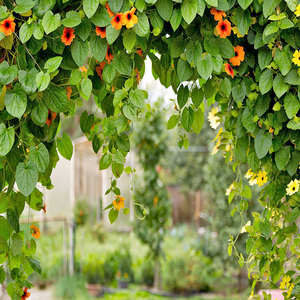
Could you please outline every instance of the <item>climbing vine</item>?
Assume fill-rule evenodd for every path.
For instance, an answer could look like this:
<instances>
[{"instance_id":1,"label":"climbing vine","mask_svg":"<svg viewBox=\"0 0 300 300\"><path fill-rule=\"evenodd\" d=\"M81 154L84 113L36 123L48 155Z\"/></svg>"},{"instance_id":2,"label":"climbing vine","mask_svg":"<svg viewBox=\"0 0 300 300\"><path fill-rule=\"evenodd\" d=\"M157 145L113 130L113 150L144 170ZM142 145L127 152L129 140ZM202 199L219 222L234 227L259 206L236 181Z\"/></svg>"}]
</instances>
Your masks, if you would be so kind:
<instances>
[{"instance_id":1,"label":"climbing vine","mask_svg":"<svg viewBox=\"0 0 300 300\"><path fill-rule=\"evenodd\" d=\"M204 98L208 106L215 105L209 116L213 128L219 129L214 152L222 151L226 160L237 174L237 179L227 191L229 203L234 206L232 213L246 211L251 188L242 184L242 176L249 176L249 185L258 184L262 189L258 201L265 208L262 214L254 213L252 222L245 224L241 234L249 234L246 246L249 257L245 258L235 249L235 237L230 236L229 255L235 252L241 265L247 264L250 278L254 279L252 297L257 281L266 281L272 286L281 282L280 286L285 292L285 299L299 297L299 235L296 221L300 215L299 178L300 144L299 99L300 33L300 7L297 0L82 0L78 1L56 0L0 0L0 213L5 214L0 217L0 263L6 263L12 279L7 288L10 298L18 300L26 298L32 285L26 278L34 271L41 272L41 266L34 256L36 245L35 241L41 234L35 225L25 231L20 231L19 220L26 203L33 210L46 210L41 193L36 187L38 182L47 188L52 188L50 174L59 160L57 150L64 158L71 159L73 150L71 141L67 134L58 137L61 115L72 116L83 101L94 101L98 109L92 114L83 111L80 120L81 130L92 143L95 154L101 150L100 170L110 167L117 180L123 172L125 159L130 149L129 135L131 122L136 120L144 109L149 116L153 109L146 102L147 92L139 89L138 84L144 73L146 56L152 61L153 74L166 87L171 86L177 95L174 105L174 113L168 121L168 129L179 127L199 134L204 123ZM115 220L120 212L128 213L114 179L108 192L114 193L116 198L109 208L111 221ZM188 148L188 139L181 130L178 146ZM239 165L248 163L250 170L245 174L241 174ZM5 281L5 270L0 266L0 282ZM126 167L125 172L132 172L131 167Z\"/></svg>"}]
</instances>

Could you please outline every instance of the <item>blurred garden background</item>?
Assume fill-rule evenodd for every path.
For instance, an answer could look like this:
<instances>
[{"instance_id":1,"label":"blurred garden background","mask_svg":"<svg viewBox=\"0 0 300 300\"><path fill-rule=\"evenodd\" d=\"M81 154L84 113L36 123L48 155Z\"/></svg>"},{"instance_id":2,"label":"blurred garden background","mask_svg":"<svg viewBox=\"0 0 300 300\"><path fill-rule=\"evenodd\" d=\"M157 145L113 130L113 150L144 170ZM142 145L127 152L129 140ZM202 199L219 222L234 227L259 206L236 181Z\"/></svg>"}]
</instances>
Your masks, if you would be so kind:
<instances>
[{"instance_id":1,"label":"blurred garden background","mask_svg":"<svg viewBox=\"0 0 300 300\"><path fill-rule=\"evenodd\" d=\"M216 141L211 142L218 133L210 127L206 112L203 122L203 129L199 135L188 133L189 147L187 151L184 146L180 149L178 145L184 134L177 130L167 130L171 125L167 121L175 109L172 91L164 89L152 76L146 73L145 79L141 84L149 93L148 104L144 122L137 122L128 142L133 146L126 163L126 167L136 169L133 175L125 172L115 184L120 190L120 195L125 198L125 209L112 226L109 221L108 210L103 210L115 200L105 190L115 178L111 170L99 171L99 155L94 154L92 150L93 144L80 136L80 113L85 110L90 113L97 109L84 101L80 112L73 117L62 122L61 135L66 131L74 140L74 154L70 162L61 157L51 179L56 189L48 191L44 189L47 213L28 210L22 221L24 229L33 223L40 227L41 237L37 242L36 258L41 262L42 273L31 275L35 288L31 293L31 299L62 299L82 300L99 298L104 299L168 299L177 298L225 300L248 299L252 282L248 277L246 266L240 265L236 255L228 256L228 242L230 235L237 236L237 249L247 257L245 239L240 229L251 218L251 211L259 211L258 202L248 198L246 202L248 209L242 218L236 211L234 202L229 205L226 190L236 178L236 174L232 171L229 152L225 149L212 154ZM256 199L255 188L252 197Z\"/></svg>"}]
</instances>

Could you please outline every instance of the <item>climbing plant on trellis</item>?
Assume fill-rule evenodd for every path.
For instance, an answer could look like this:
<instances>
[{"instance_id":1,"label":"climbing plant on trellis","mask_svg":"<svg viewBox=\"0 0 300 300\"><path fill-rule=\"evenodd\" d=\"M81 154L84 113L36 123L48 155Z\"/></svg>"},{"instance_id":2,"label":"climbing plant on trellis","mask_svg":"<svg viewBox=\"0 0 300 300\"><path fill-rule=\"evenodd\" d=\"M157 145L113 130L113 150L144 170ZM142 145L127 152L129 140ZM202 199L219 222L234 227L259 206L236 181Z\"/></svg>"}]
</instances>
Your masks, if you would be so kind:
<instances>
[{"instance_id":1,"label":"climbing plant on trellis","mask_svg":"<svg viewBox=\"0 0 300 300\"><path fill-rule=\"evenodd\" d=\"M246 223L242 231L249 236L246 246L249 257L245 258L234 247L236 237L230 237L228 251L230 256L233 251L238 257L240 265L247 264L250 277L254 280L253 289L257 281L266 281L272 286L281 281L280 288L284 290L286 299L299 296L299 238L297 222L300 212L299 184L300 138L299 108L300 24L300 7L297 0L107 0L85 0L77 1L55 0L0 0L0 15L0 142L0 213L5 213L0 219L0 263L6 263L13 280L6 288L12 299L26 299L31 284L26 278L34 271L40 272L41 268L34 256L39 229L32 226L29 232L20 231L19 218L26 202L33 210L45 209L41 192L36 189L37 182L52 189L50 175L58 160L57 149L68 160L72 155L72 143L68 136L57 137L61 114L72 116L84 100L93 99L100 110L91 115L85 111L81 116L80 125L83 132L92 143L95 153L102 149L100 170L110 167L116 179L124 172L124 161L130 149L129 135L130 123L138 118L142 110L152 113L152 108L144 104L148 94L137 86L144 73L144 61L148 56L152 62L153 73L165 87L171 86L177 94L174 112L168 123L168 128L181 127L187 131L201 132L204 114L204 98L213 108L209 115L212 127L219 128L214 151L222 151L227 162L231 164L238 177L228 189L228 201L234 206L232 213L243 213L247 208L247 199L251 197L251 188L242 184L240 165L246 163L252 168L246 174L250 185L257 184L263 187L258 202L265 208L262 214L254 213L252 223ZM122 196L114 180L109 191L117 197L110 207L110 218L113 222L123 210L125 200ZM180 136L179 147L188 147L188 138L184 134ZM0 267L0 283L5 279L4 267ZM131 168L125 168L125 172L132 172Z\"/></svg>"}]
</instances>

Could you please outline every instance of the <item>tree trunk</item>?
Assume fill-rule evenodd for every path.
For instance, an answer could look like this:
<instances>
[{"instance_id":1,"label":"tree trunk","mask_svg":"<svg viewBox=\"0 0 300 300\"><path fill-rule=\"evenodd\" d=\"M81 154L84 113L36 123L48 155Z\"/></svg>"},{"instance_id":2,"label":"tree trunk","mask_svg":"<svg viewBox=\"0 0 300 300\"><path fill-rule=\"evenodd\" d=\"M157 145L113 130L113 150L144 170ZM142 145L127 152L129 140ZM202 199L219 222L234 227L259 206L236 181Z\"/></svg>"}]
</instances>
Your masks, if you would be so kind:
<instances>
[{"instance_id":1,"label":"tree trunk","mask_svg":"<svg viewBox=\"0 0 300 300\"><path fill-rule=\"evenodd\" d=\"M161 275L160 262L159 257L157 257L155 258L154 273L154 284L153 286L155 290L160 290L161 286Z\"/></svg>"}]
</instances>

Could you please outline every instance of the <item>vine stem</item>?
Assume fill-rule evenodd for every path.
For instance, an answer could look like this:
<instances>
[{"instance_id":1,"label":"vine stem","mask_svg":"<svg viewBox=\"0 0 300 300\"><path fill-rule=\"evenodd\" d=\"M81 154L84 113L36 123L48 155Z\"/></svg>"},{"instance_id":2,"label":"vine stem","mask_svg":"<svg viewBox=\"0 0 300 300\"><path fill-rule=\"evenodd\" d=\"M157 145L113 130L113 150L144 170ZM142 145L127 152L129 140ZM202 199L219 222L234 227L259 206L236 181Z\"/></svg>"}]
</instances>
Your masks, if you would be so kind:
<instances>
[{"instance_id":1,"label":"vine stem","mask_svg":"<svg viewBox=\"0 0 300 300\"><path fill-rule=\"evenodd\" d=\"M18 35L14 32L13 33L17 38L23 46L27 52L33 60L40 70L41 72L42 70L41 68L35 59L32 55L29 50L22 42Z\"/></svg>"}]
</instances>

